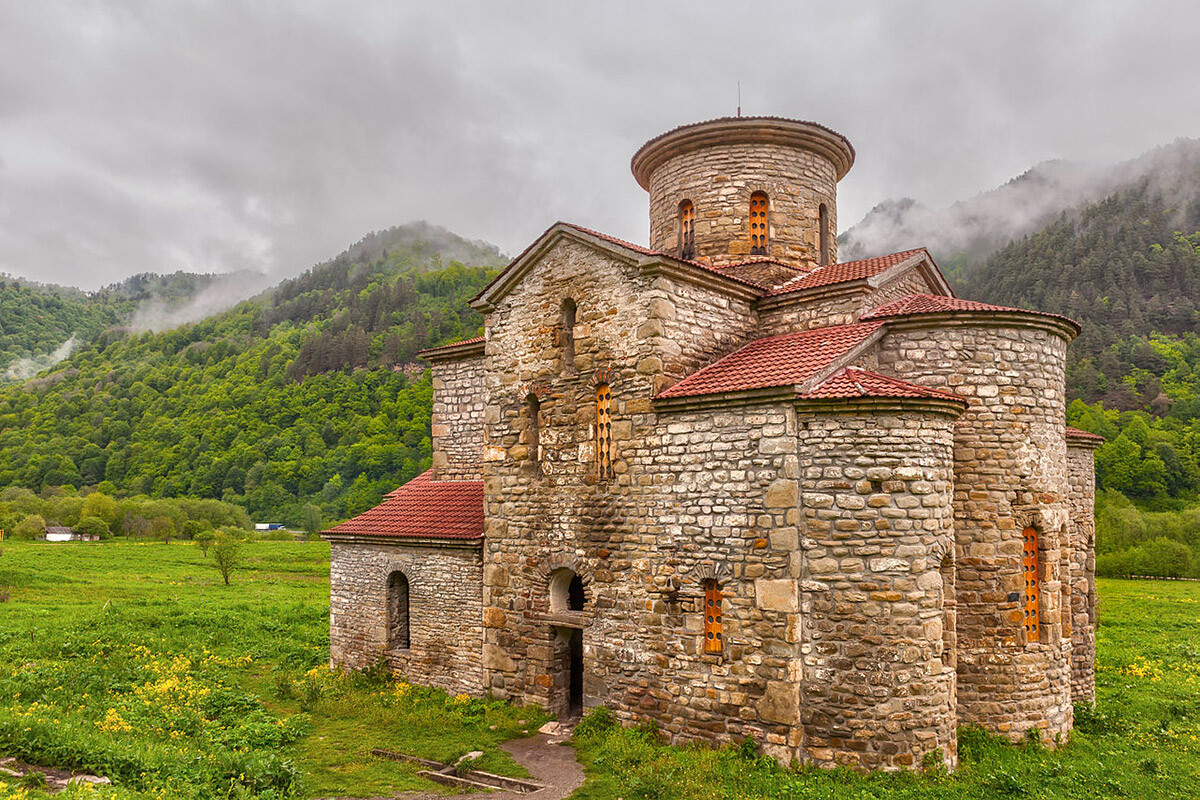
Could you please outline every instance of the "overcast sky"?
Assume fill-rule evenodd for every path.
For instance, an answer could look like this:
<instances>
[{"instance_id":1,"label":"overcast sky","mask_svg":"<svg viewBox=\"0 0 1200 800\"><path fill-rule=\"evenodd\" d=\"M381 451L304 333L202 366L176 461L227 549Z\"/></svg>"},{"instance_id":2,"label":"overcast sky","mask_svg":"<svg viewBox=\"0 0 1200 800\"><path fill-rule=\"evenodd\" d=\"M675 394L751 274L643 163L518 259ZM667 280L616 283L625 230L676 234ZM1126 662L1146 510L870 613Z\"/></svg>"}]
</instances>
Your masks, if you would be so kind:
<instances>
[{"instance_id":1,"label":"overcast sky","mask_svg":"<svg viewBox=\"0 0 1200 800\"><path fill-rule=\"evenodd\" d=\"M641 243L647 239L646 196L629 174L629 157L644 140L679 124L735 113L737 80L742 81L742 112L818 120L851 138L858 161L839 189L840 225L847 228L883 198L910 196L937 207L994 187L1044 159L1118 161L1179 137L1200 137L1200 3L1188 2L758 2L753 13L733 2L505 2L166 2L0 0L0 272L92 288L143 271L254 269L287 276L335 254L368 231L422 218L515 253L556 219L569 220Z\"/></svg>"}]
</instances>

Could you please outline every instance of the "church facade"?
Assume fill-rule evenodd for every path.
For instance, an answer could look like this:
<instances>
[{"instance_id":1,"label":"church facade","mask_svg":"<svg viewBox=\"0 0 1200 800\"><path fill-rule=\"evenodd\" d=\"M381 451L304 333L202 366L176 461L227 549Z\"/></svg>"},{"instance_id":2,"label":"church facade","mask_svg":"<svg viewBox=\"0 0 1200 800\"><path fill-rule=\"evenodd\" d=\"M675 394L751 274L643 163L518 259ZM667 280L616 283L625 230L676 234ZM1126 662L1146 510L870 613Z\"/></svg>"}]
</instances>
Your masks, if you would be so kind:
<instances>
[{"instance_id":1,"label":"church facade","mask_svg":"<svg viewBox=\"0 0 1200 800\"><path fill-rule=\"evenodd\" d=\"M855 159L846 137L817 124L786 119L737 117L680 127L649 141L632 157L633 174L651 198L648 248L562 222L550 227L471 302L485 316L485 337L424 351L433 371L433 468L387 496L379 506L324 533L331 544L331 661L352 669L384 659L411 681L539 705L566 717L602 704L627 723L654 721L673 741L754 739L781 762L887 770L957 763L957 726L974 722L1017 741L1033 731L1048 743L1067 739L1074 704L1094 700L1094 436L1065 427L1065 358L1079 326L1065 317L957 299L924 249L838 264L835 189Z\"/></svg>"}]
</instances>

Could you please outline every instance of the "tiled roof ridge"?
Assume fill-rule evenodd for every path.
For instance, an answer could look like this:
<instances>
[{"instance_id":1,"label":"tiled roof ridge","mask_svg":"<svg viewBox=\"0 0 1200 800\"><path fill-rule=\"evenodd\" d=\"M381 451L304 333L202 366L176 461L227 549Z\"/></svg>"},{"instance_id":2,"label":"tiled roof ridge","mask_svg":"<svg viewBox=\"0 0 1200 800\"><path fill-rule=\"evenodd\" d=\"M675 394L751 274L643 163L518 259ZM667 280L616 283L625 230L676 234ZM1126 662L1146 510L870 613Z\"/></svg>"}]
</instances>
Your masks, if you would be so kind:
<instances>
[{"instance_id":1,"label":"tiled roof ridge","mask_svg":"<svg viewBox=\"0 0 1200 800\"><path fill-rule=\"evenodd\" d=\"M815 399L851 399L855 397L922 397L947 400L966 404L968 400L959 394L925 386L898 378L881 374L861 367L849 366L833 374L801 397ZM855 388L855 393L850 393L841 387L847 384Z\"/></svg>"},{"instance_id":2,"label":"tiled roof ridge","mask_svg":"<svg viewBox=\"0 0 1200 800\"><path fill-rule=\"evenodd\" d=\"M1032 315L1065 321L1078 329L1079 323L1061 314L996 305L982 302L928 294L910 294L889 302L869 311L859 319L864 320L879 320L902 316L942 313L969 312L1014 313Z\"/></svg>"},{"instance_id":3,"label":"tiled roof ridge","mask_svg":"<svg viewBox=\"0 0 1200 800\"><path fill-rule=\"evenodd\" d=\"M786 283L773 287L770 292L771 296L776 296L873 277L922 254L933 263L927 249L923 247L911 249L869 258L824 265L803 275L799 275Z\"/></svg>"}]
</instances>

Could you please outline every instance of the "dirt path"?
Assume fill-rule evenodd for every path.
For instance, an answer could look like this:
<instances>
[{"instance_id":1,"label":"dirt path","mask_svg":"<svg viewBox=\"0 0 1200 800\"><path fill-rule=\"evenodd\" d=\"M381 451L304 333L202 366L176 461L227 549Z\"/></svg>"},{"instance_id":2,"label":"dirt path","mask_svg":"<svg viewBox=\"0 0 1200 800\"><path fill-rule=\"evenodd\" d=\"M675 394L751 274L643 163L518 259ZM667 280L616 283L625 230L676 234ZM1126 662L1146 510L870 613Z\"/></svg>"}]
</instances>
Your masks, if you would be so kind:
<instances>
[{"instance_id":1,"label":"dirt path","mask_svg":"<svg viewBox=\"0 0 1200 800\"><path fill-rule=\"evenodd\" d=\"M537 735L504 743L500 746L529 772L531 780L543 785L543 789L530 793L519 793L506 791L458 793L452 794L432 792L406 792L387 797L370 798L369 800L481 800L562 800L582 785L584 777L582 767L576 760L574 750L563 736Z\"/></svg>"}]
</instances>

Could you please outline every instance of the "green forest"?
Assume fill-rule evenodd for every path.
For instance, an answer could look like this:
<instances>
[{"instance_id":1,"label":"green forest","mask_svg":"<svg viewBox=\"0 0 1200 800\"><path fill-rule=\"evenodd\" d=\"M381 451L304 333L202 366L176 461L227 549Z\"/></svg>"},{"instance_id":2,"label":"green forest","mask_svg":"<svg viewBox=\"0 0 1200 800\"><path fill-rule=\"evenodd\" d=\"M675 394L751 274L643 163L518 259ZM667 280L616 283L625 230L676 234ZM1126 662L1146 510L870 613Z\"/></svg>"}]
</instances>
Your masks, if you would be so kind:
<instances>
[{"instance_id":1,"label":"green forest","mask_svg":"<svg viewBox=\"0 0 1200 800\"><path fill-rule=\"evenodd\" d=\"M377 504L383 494L428 468L431 455L429 432L431 389L427 370L413 359L418 349L478 334L482 320L466 303L494 275L500 259L494 250L478 248L479 265L443 264L439 254L420 242L362 254L363 261L343 255L226 312L167 332L134 334L115 326L103 330L50 374L0 389L0 487L22 487L43 495L69 495L103 483L119 497L214 499L240 507L254 519L310 528L315 513L325 522L343 519Z\"/></svg>"},{"instance_id":2,"label":"green forest","mask_svg":"<svg viewBox=\"0 0 1200 800\"><path fill-rule=\"evenodd\" d=\"M83 494L101 485L118 500L192 498L224 502L253 518L308 529L359 513L430 464L430 380L417 350L479 334L482 320L467 304L505 262L495 248L418 224L372 234L339 256L221 314L162 333L135 333L119 324L146 296L185 296L203 285L195 276L142 276L94 294L5 280L0 286L1 347L13 357L45 352L73 334L80 344L64 363L36 378L0 387L0 487L19 487L49 498ZM955 272L960 296L1065 314L1083 323L1085 331L1070 349L1067 423L1107 437L1097 454L1099 564L1104 573L1200 576L1200 216L1200 202L1145 180L1096 203L1066 212L1041 231L997 251L981 264Z\"/></svg>"}]
</instances>

